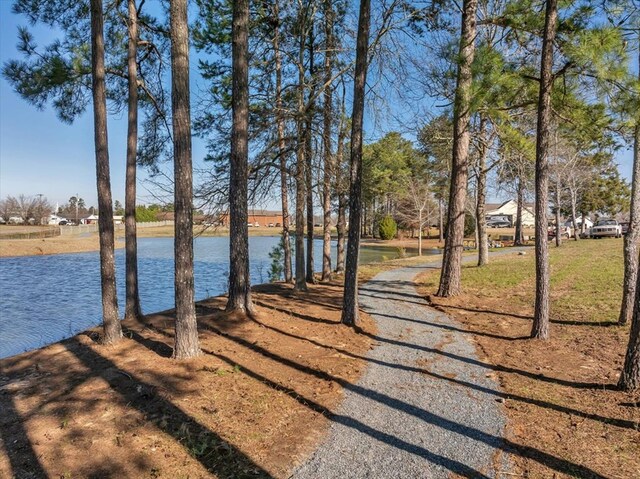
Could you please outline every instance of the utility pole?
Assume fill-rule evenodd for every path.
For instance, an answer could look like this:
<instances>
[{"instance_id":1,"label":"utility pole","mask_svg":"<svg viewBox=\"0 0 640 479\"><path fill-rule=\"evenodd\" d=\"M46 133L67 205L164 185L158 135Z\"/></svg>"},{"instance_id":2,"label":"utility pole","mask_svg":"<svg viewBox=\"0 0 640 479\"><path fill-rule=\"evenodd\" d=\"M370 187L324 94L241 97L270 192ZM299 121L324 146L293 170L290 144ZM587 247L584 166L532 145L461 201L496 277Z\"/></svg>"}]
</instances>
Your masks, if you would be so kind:
<instances>
[{"instance_id":1,"label":"utility pole","mask_svg":"<svg viewBox=\"0 0 640 479\"><path fill-rule=\"evenodd\" d=\"M35 195L39 198L37 206L38 215L40 216L38 219L41 226L43 223L44 216L44 212L42 206L42 197L45 195L40 193L40 194Z\"/></svg>"}]
</instances>

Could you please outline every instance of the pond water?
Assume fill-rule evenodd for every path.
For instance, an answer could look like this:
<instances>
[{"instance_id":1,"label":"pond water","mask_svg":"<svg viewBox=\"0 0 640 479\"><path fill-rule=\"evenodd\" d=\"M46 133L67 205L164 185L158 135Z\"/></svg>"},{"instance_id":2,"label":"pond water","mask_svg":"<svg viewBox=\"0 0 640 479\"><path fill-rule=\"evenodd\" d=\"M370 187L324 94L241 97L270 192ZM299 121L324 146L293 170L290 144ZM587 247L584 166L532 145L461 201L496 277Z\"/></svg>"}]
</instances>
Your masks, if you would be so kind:
<instances>
[{"instance_id":1,"label":"pond water","mask_svg":"<svg viewBox=\"0 0 640 479\"><path fill-rule=\"evenodd\" d=\"M99 256L97 252L8 258L0 258L0 358L13 355L69 337L101 322ZM139 250L139 273L141 304L144 312L149 313L174 308L173 263L173 238L140 238L138 242ZM199 237L194 240L194 267L196 300L225 293L227 289L229 237ZM253 284L268 282L271 262L268 254L280 241L280 237L250 237L251 279ZM360 263L368 263L397 258L400 252L394 247L375 246L361 248ZM124 250L116 250L117 284L120 310L123 315L124 301ZM318 238L314 244L316 270L320 270L322 241ZM334 242L332 251L334 265L336 252Z\"/></svg>"}]
</instances>

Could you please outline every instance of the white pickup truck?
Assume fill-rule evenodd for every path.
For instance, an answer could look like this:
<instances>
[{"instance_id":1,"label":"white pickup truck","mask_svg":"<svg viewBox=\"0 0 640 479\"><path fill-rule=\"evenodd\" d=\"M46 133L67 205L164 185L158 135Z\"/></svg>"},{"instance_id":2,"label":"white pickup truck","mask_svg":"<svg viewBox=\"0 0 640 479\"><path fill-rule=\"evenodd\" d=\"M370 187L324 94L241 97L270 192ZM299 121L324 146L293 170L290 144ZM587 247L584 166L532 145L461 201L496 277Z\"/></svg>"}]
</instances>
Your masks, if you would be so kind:
<instances>
[{"instance_id":1,"label":"white pickup truck","mask_svg":"<svg viewBox=\"0 0 640 479\"><path fill-rule=\"evenodd\" d=\"M618 238L622 237L622 227L616 220L610 219L601 219L592 227L591 232L591 237L594 238L613 237Z\"/></svg>"}]
</instances>

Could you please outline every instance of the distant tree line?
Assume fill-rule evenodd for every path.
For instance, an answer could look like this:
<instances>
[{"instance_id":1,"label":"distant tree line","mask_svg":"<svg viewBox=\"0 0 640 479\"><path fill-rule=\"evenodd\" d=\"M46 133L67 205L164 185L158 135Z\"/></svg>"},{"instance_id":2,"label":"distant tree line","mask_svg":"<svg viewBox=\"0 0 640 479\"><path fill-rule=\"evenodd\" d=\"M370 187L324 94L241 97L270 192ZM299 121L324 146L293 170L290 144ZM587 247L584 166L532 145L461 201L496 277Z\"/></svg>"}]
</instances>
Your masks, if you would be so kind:
<instances>
[{"instance_id":1,"label":"distant tree line","mask_svg":"<svg viewBox=\"0 0 640 479\"><path fill-rule=\"evenodd\" d=\"M13 221L28 225L39 225L46 224L46 221L51 212L51 206L48 201L43 195L29 196L20 194L16 197L9 195L0 201L0 217L4 223L9 223Z\"/></svg>"}]
</instances>

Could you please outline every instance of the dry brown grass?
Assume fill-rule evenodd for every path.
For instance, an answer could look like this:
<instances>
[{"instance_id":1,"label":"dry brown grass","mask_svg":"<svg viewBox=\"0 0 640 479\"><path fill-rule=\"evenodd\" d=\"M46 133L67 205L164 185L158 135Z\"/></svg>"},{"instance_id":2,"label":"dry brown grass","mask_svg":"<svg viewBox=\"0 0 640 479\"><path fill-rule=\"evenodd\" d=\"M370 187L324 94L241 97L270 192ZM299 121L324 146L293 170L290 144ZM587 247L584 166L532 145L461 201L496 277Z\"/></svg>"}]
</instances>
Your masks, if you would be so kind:
<instances>
[{"instance_id":1,"label":"dry brown grass","mask_svg":"<svg viewBox=\"0 0 640 479\"><path fill-rule=\"evenodd\" d=\"M90 252L99 250L99 242L97 233L92 233L86 236L59 236L51 238L35 239L0 239L0 257L32 256L56 254ZM121 239L116 242L116 248L121 248L125 246Z\"/></svg>"}]
</instances>

